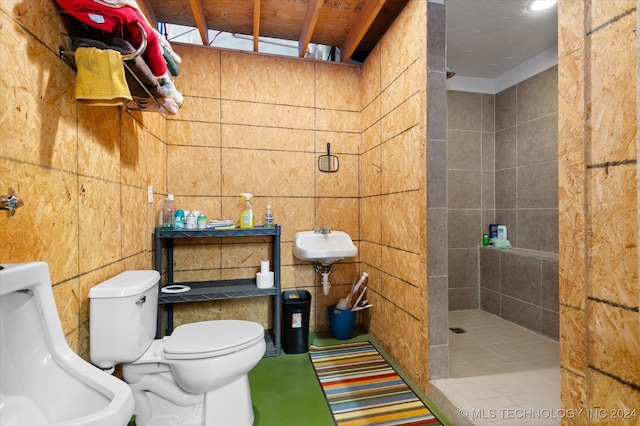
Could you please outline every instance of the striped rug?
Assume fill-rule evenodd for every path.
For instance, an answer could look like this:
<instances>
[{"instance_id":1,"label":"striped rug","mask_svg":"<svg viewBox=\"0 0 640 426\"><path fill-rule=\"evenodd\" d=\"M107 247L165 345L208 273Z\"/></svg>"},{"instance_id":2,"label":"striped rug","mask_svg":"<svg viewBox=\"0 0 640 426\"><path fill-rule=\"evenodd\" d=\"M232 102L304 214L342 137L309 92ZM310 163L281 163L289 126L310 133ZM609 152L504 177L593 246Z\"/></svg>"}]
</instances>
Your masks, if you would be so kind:
<instances>
[{"instance_id":1,"label":"striped rug","mask_svg":"<svg viewBox=\"0 0 640 426\"><path fill-rule=\"evenodd\" d=\"M370 342L360 342L321 347L313 346L309 347L309 355L333 415L336 425L342 426L363 425L439 425L443 424L431 412Z\"/></svg>"}]
</instances>

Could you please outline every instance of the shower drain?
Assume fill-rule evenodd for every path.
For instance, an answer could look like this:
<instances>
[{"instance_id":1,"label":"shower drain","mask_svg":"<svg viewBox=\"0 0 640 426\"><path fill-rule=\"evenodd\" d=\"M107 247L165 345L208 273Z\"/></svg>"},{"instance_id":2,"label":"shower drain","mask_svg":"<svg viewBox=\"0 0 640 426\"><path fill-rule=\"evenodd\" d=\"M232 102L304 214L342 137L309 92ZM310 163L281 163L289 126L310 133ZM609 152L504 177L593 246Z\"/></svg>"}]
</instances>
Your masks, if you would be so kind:
<instances>
[{"instance_id":1,"label":"shower drain","mask_svg":"<svg viewBox=\"0 0 640 426\"><path fill-rule=\"evenodd\" d=\"M457 327L448 328L454 333L458 334L467 333L465 332L467 331L462 328Z\"/></svg>"}]
</instances>

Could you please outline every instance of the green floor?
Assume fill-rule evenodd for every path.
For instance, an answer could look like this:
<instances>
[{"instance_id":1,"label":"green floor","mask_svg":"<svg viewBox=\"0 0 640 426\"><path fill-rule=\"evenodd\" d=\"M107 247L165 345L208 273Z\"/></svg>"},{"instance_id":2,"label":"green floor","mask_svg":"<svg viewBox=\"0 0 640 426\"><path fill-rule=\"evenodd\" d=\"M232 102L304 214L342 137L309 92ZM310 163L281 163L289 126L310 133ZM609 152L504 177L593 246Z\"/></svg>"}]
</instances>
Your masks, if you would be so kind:
<instances>
[{"instance_id":1,"label":"green floor","mask_svg":"<svg viewBox=\"0 0 640 426\"><path fill-rule=\"evenodd\" d=\"M255 416L254 426L329 426L334 424L330 411L321 388L315 375L308 353L296 354L287 354L283 353L277 357L263 358L249 374L252 398ZM319 346L358 341L371 341L428 407L445 425L450 425L444 417L423 394L418 387L380 347L367 333L354 331L354 337L348 341L333 339L329 333L311 333L308 343Z\"/></svg>"}]
</instances>

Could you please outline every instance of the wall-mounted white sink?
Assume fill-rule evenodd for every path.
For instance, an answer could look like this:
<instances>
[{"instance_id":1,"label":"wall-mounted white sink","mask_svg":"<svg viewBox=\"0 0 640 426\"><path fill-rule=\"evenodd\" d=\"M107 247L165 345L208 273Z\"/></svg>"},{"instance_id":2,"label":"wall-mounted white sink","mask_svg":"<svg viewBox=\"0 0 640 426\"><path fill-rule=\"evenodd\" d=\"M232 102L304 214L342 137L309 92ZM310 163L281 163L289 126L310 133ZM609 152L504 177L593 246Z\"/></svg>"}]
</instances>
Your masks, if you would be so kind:
<instances>
[{"instance_id":1,"label":"wall-mounted white sink","mask_svg":"<svg viewBox=\"0 0 640 426\"><path fill-rule=\"evenodd\" d=\"M328 266L337 261L346 258L357 256L357 248L348 234L341 231L333 231L324 233L312 231L304 231L296 233L294 241L294 254L298 259L322 264L324 266Z\"/></svg>"}]
</instances>

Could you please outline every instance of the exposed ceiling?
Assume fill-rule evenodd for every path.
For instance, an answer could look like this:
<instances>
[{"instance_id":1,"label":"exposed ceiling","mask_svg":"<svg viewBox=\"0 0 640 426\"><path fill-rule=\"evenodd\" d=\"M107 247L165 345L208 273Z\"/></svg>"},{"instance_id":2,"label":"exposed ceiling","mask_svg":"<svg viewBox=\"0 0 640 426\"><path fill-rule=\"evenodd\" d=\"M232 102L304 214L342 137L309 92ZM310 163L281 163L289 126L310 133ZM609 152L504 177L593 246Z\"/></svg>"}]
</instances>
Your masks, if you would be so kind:
<instances>
[{"instance_id":1,"label":"exposed ceiling","mask_svg":"<svg viewBox=\"0 0 640 426\"><path fill-rule=\"evenodd\" d=\"M147 8L151 18L157 22L194 27L198 28L203 44L209 44L208 30L254 36L254 51L258 51L258 36L297 41L300 56L303 57L309 43L321 44L340 48L342 62L346 62L350 59L362 62L375 46L409 0L169 0L142 0Z\"/></svg>"},{"instance_id":2,"label":"exposed ceiling","mask_svg":"<svg viewBox=\"0 0 640 426\"><path fill-rule=\"evenodd\" d=\"M294 41L298 43L299 56L303 57L309 43L339 47L342 61L354 60L362 63L409 1L407 0L139 0L146 8L153 21L198 28L203 45L210 43L209 30L253 36L253 50L258 51L258 36ZM448 66L459 76L494 78L534 56L557 44L557 7L535 14L526 10L527 0L444 0L446 5Z\"/></svg>"}]
</instances>

